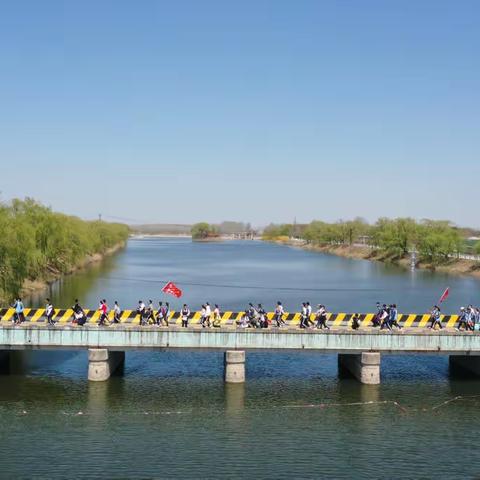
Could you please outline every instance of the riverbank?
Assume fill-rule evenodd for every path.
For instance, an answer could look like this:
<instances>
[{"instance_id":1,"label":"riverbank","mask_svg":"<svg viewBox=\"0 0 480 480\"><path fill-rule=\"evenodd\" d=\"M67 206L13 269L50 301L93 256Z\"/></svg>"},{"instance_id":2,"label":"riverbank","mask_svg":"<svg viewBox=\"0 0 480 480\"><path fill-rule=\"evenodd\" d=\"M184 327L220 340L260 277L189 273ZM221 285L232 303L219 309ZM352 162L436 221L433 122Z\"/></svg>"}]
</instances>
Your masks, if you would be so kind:
<instances>
[{"instance_id":1,"label":"riverbank","mask_svg":"<svg viewBox=\"0 0 480 480\"><path fill-rule=\"evenodd\" d=\"M393 264L408 268L410 267L410 258L406 257L399 259L394 259L390 258L378 249L367 245L354 245L350 246L346 245L313 245L303 240L295 239L283 239L279 240L266 240L277 244L301 248L305 250L336 255L346 258L367 260ZM480 263L472 260L453 258L446 263L439 266L434 266L424 262L417 262L416 267L420 269L425 269L453 275L469 275L480 279Z\"/></svg>"},{"instance_id":2,"label":"riverbank","mask_svg":"<svg viewBox=\"0 0 480 480\"><path fill-rule=\"evenodd\" d=\"M87 255L76 265L70 268L65 272L60 272L50 268L41 279L30 280L28 279L24 281L21 292L22 297L27 297L47 291L50 285L54 283L64 276L71 275L87 268L104 260L105 257L115 254L126 246L126 242L121 242L101 253L96 253Z\"/></svg>"}]
</instances>

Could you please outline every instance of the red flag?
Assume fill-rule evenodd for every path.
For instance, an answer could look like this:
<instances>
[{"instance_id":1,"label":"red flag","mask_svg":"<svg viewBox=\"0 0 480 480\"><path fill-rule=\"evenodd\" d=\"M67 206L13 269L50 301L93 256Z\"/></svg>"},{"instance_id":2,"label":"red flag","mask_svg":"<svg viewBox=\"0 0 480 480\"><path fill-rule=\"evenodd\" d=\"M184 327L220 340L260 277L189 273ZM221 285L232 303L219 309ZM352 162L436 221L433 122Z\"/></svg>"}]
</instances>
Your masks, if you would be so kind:
<instances>
[{"instance_id":1,"label":"red flag","mask_svg":"<svg viewBox=\"0 0 480 480\"><path fill-rule=\"evenodd\" d=\"M448 286L440 298L439 303L441 304L442 302L448 298L449 294L449 288Z\"/></svg>"},{"instance_id":2,"label":"red flag","mask_svg":"<svg viewBox=\"0 0 480 480\"><path fill-rule=\"evenodd\" d=\"M182 291L172 282L168 282L161 290L165 293L170 294L178 298L182 296Z\"/></svg>"}]
</instances>

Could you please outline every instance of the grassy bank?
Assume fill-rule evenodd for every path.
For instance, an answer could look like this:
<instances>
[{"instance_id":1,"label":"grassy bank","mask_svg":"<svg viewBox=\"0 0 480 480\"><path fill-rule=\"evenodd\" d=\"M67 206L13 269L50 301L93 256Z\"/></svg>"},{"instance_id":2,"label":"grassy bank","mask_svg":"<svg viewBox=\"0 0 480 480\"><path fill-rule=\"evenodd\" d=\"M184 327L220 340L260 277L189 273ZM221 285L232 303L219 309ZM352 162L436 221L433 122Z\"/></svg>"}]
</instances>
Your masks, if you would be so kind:
<instances>
[{"instance_id":1,"label":"grassy bank","mask_svg":"<svg viewBox=\"0 0 480 480\"><path fill-rule=\"evenodd\" d=\"M286 236L275 239L271 239L265 240L279 244L298 247L307 250L317 252L332 254L347 258L368 260L394 264L408 268L410 267L410 257L406 255L399 258L389 256L388 254L380 249L368 246L352 245L314 245L304 240L290 239ZM471 275L480 278L480 262L469 260L451 258L440 265L436 265L423 261L418 261L415 267L445 273L459 275Z\"/></svg>"},{"instance_id":2,"label":"grassy bank","mask_svg":"<svg viewBox=\"0 0 480 480\"><path fill-rule=\"evenodd\" d=\"M68 274L93 262L101 260L103 256L112 252L124 245L129 233L128 227L120 224L114 224L98 221L84 221L78 218L55 212L31 199L14 200L9 204L0 205L0 278L0 300L3 304L23 292L30 292L38 289L64 274Z\"/></svg>"}]
</instances>

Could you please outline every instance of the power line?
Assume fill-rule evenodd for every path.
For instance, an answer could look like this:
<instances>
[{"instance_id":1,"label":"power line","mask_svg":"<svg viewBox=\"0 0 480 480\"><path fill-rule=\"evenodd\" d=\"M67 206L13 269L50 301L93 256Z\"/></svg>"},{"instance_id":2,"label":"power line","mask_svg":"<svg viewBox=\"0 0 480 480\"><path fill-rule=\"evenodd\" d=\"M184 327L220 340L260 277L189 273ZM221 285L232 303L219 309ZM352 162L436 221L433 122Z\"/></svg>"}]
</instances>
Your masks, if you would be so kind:
<instances>
[{"instance_id":1,"label":"power line","mask_svg":"<svg viewBox=\"0 0 480 480\"><path fill-rule=\"evenodd\" d=\"M386 291L389 289L367 288L311 288L289 287L272 287L257 285L243 285L221 284L202 283L192 282L183 282L180 280L174 280L180 286L196 286L218 288L247 289L278 291L301 291L324 292L373 292ZM159 279L145 279L139 278L108 276L110 277L98 277L99 279L106 280L116 280L146 283L164 284L169 282L171 280Z\"/></svg>"}]
</instances>

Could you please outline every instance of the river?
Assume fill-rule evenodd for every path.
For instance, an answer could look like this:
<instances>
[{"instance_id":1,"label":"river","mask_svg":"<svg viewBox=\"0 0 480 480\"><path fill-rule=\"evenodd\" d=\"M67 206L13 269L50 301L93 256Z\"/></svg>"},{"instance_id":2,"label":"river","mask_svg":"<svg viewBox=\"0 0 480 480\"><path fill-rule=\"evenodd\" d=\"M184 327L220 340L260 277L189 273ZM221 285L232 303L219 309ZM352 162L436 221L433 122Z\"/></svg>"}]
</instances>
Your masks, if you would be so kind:
<instances>
[{"instance_id":1,"label":"river","mask_svg":"<svg viewBox=\"0 0 480 480\"><path fill-rule=\"evenodd\" d=\"M305 352L247 352L247 382L243 385L224 385L222 352L148 351L127 353L124 373L100 384L86 381L87 363L86 352L16 352L13 374L0 376L0 478L236 478L432 478L477 477L480 471L476 432L480 402L480 380L450 376L447 356L383 356L381 386L365 386L349 378L339 378L336 356ZM297 311L300 302L325 303L330 311L373 311L375 301L397 303L401 312L425 312L448 285L452 291L444 310L454 314L461 304L478 303L480 282L476 279L441 275L423 271L412 272L378 263L348 259L259 242L194 243L186 239L131 239L124 250L88 270L65 278L49 292L56 306L70 306L76 297L86 306L96 307L98 299L118 300L123 308L134 308L139 299L168 300L159 293L164 281L173 280L185 291L183 299L194 309L202 302L219 303L223 309L242 309L250 301L271 307L280 299L288 311ZM173 309L181 303L170 299Z\"/></svg>"}]
</instances>

